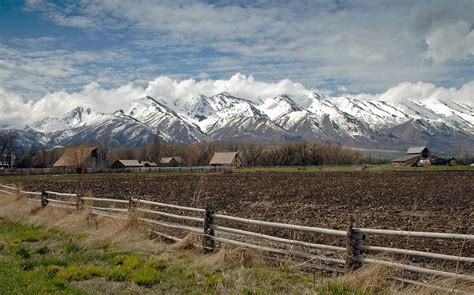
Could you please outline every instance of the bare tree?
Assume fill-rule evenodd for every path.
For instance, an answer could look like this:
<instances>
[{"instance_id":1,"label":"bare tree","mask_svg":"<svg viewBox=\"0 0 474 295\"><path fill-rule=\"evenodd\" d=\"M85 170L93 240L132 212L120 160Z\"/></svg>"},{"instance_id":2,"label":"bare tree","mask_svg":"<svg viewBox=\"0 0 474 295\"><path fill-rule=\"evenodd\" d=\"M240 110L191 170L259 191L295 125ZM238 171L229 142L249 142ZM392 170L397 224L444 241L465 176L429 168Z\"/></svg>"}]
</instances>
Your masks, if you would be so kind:
<instances>
[{"instance_id":1,"label":"bare tree","mask_svg":"<svg viewBox=\"0 0 474 295\"><path fill-rule=\"evenodd\" d=\"M253 143L249 143L249 144L244 145L242 149L242 156L247 166L256 166L259 159L262 156L263 148L261 145Z\"/></svg>"},{"instance_id":2,"label":"bare tree","mask_svg":"<svg viewBox=\"0 0 474 295\"><path fill-rule=\"evenodd\" d=\"M98 148L98 155L104 163L108 163L109 157L111 150L117 147L118 147L118 143L109 135L106 135L102 137L97 141L96 145Z\"/></svg>"},{"instance_id":3,"label":"bare tree","mask_svg":"<svg viewBox=\"0 0 474 295\"><path fill-rule=\"evenodd\" d=\"M0 131L0 149L3 160L3 161L7 162L10 168L12 168L15 163L14 162L18 155L17 144L18 135L15 131L11 130L9 131Z\"/></svg>"}]
</instances>

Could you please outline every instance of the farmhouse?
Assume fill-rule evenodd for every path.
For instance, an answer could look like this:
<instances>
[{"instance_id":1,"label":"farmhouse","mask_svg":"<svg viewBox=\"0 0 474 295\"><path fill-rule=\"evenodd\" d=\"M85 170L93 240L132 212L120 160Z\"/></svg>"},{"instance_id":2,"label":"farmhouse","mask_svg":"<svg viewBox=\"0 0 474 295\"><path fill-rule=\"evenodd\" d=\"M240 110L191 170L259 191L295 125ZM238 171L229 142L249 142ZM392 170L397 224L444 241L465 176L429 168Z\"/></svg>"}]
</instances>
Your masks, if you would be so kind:
<instances>
[{"instance_id":1,"label":"farmhouse","mask_svg":"<svg viewBox=\"0 0 474 295\"><path fill-rule=\"evenodd\" d=\"M209 165L214 166L229 166L238 167L242 166L242 161L239 155L239 153L235 152L229 152L225 153L215 153L209 164Z\"/></svg>"},{"instance_id":2,"label":"farmhouse","mask_svg":"<svg viewBox=\"0 0 474 295\"><path fill-rule=\"evenodd\" d=\"M421 146L423 147L410 147L407 151L405 155L396 159L392 160L392 165L395 166L412 166L431 165L431 153L427 147Z\"/></svg>"},{"instance_id":3,"label":"farmhouse","mask_svg":"<svg viewBox=\"0 0 474 295\"><path fill-rule=\"evenodd\" d=\"M171 157L165 157L160 160L160 166L169 167L175 167L182 166L184 162L182 158L178 156L175 156Z\"/></svg>"},{"instance_id":4,"label":"farmhouse","mask_svg":"<svg viewBox=\"0 0 474 295\"><path fill-rule=\"evenodd\" d=\"M138 161L142 164L143 164L144 167L157 167L158 165L157 163L150 161Z\"/></svg>"},{"instance_id":5,"label":"farmhouse","mask_svg":"<svg viewBox=\"0 0 474 295\"><path fill-rule=\"evenodd\" d=\"M98 152L98 148L94 146L82 145L71 147L66 148L62 156L54 163L53 167L64 168L71 168L82 169L87 168L100 169L104 168L105 164L104 160L100 157Z\"/></svg>"},{"instance_id":6,"label":"farmhouse","mask_svg":"<svg viewBox=\"0 0 474 295\"><path fill-rule=\"evenodd\" d=\"M140 161L136 160L126 160L118 159L120 160L116 160L111 166L111 168L115 169L132 168L137 168L144 167L144 164L140 163Z\"/></svg>"}]
</instances>

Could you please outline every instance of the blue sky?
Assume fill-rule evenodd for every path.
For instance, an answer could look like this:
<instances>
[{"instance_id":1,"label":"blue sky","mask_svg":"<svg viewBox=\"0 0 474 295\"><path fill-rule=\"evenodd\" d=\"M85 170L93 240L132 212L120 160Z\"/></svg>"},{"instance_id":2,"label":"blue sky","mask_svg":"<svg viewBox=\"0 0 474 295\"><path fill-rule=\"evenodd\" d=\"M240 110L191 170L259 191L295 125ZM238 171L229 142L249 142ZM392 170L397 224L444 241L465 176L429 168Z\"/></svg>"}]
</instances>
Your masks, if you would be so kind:
<instances>
[{"instance_id":1,"label":"blue sky","mask_svg":"<svg viewBox=\"0 0 474 295\"><path fill-rule=\"evenodd\" d=\"M0 5L0 102L13 108L11 101L15 99L34 104L49 93L63 92L69 94L83 91L88 84L95 83L105 91L122 87L145 87L157 77L167 77L180 81L191 78L198 80L230 80L237 72L268 83L276 83L285 78L309 88L335 94L348 93L379 93L404 82L415 83L421 81L445 88L460 88L474 80L474 1L329 1L229 1L82 0L70 1L29 0L25 1L1 0Z\"/></svg>"}]
</instances>

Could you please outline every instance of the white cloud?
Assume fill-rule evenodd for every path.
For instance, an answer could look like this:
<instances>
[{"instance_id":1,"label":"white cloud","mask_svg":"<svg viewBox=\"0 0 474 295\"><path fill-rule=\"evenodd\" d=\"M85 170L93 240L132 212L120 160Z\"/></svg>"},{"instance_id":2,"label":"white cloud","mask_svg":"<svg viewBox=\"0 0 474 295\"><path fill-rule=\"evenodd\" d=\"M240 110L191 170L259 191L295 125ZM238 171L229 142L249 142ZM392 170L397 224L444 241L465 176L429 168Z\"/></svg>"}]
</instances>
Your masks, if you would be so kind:
<instances>
[{"instance_id":1,"label":"white cloud","mask_svg":"<svg viewBox=\"0 0 474 295\"><path fill-rule=\"evenodd\" d=\"M180 101L184 100L193 96L201 95L213 95L223 92L228 92L235 96L257 101L257 100L276 96L282 94L287 94L296 97L302 105L307 103L306 99L311 92L320 90L314 89L309 89L300 83L294 82L288 79L284 79L278 82L268 82L258 81L252 76L247 76L239 73L234 75L229 80L216 80L208 79L197 81L193 79L189 79L180 81L163 76L159 77L154 80L149 82L145 92L146 95Z\"/></svg>"},{"instance_id":2,"label":"white cloud","mask_svg":"<svg viewBox=\"0 0 474 295\"><path fill-rule=\"evenodd\" d=\"M130 83L114 88L105 88L94 82L86 85L79 91L75 92L60 91L49 93L37 101L25 100L20 96L0 87L0 125L19 124L26 124L48 116L59 116L78 106L90 107L95 110L110 113L118 109L123 108L133 100L145 95L149 95L163 100L169 104L179 103L194 95L213 95L226 91L236 96L256 101L282 94L288 94L294 96L298 102L304 105L308 105L308 95L315 91L328 95L329 91L323 91L306 87L299 83L286 79L276 82L257 81L254 77L236 74L228 79L214 80L210 79L198 80L191 79L181 80L175 79L165 76L160 76L149 82L147 87L141 87ZM430 83L419 82L415 83L405 82L391 88L384 92L376 94L346 94L363 99L376 99L392 101L400 101L408 99L425 100L454 100L466 103L474 106L474 80L457 89L440 87Z\"/></svg>"},{"instance_id":3,"label":"white cloud","mask_svg":"<svg viewBox=\"0 0 474 295\"><path fill-rule=\"evenodd\" d=\"M474 54L474 30L471 30L471 24L464 22L456 22L458 23L449 24L438 28L429 33L426 39L426 42L428 46L428 51L426 52L426 56L432 58L435 62L440 63L450 60L458 60L463 59Z\"/></svg>"},{"instance_id":4,"label":"white cloud","mask_svg":"<svg viewBox=\"0 0 474 295\"><path fill-rule=\"evenodd\" d=\"M394 102L398 102L406 100L431 101L449 101L453 100L466 103L474 107L474 81L468 82L458 89L453 87L452 88L438 87L433 84L419 81L415 83L407 82L401 83L394 87L389 88L387 91L376 94L353 94L352 96L363 99L381 100Z\"/></svg>"},{"instance_id":5,"label":"white cloud","mask_svg":"<svg viewBox=\"0 0 474 295\"><path fill-rule=\"evenodd\" d=\"M125 46L136 46L146 54L156 55L165 54L160 63L171 55L176 71L184 67L190 77L205 72L223 77L236 72L246 72L260 78L274 80L288 77L306 84L320 86L332 80L343 80L350 91L380 91L403 81L444 81L447 75L465 75L452 81L458 85L470 79L462 65L456 67L444 65L445 61L462 61L467 58L472 62L472 34L465 29L473 23L474 1L457 1L455 5L447 1L423 1L411 2L397 1L388 7L385 3L371 2L341 3L337 1L287 3L275 1L260 1L253 3L220 2L206 3L202 1L105 0L101 1L83 0L71 5L56 5L43 1L36 1L27 7L41 12L59 25L82 27L108 37L123 38ZM184 74L172 70L160 73ZM68 19L82 17L79 23ZM191 52L192 57L180 55Z\"/></svg>"}]
</instances>

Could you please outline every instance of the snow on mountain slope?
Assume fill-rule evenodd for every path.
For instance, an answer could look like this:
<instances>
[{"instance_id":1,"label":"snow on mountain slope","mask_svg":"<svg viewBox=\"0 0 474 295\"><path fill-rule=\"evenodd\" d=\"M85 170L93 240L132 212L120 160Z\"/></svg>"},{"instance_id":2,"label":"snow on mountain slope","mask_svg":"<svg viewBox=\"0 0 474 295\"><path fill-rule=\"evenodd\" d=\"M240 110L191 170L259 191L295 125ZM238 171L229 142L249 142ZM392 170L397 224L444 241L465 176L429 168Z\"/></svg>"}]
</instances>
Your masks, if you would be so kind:
<instances>
[{"instance_id":1,"label":"snow on mountain slope","mask_svg":"<svg viewBox=\"0 0 474 295\"><path fill-rule=\"evenodd\" d=\"M264 113L260 110L249 100L238 98L224 92L210 97L201 96L194 101L194 106L206 106L206 116L196 123L213 139L226 140L237 140L274 141L284 141L293 140L299 137L290 133L274 122ZM199 118L193 105L187 105L187 115L195 119Z\"/></svg>"},{"instance_id":2,"label":"snow on mountain slope","mask_svg":"<svg viewBox=\"0 0 474 295\"><path fill-rule=\"evenodd\" d=\"M160 132L165 134L176 142L185 143L190 143L199 142L205 139L205 135L197 125L196 125L190 120L183 116L178 115L175 111L151 97L148 96L134 100L123 113L150 127L154 128Z\"/></svg>"},{"instance_id":3,"label":"snow on mountain slope","mask_svg":"<svg viewBox=\"0 0 474 295\"><path fill-rule=\"evenodd\" d=\"M191 143L209 140L246 140L275 143L295 140L326 141L361 147L391 148L395 145L401 148L415 144L426 144L439 149L454 148L458 143L465 150L474 150L474 107L451 100L419 101L414 99L396 102L348 97L325 97L317 93L307 94L312 102L307 109L296 103L291 96L281 95L263 100L256 103L224 92L213 96L199 95L172 105L166 105L163 101L148 97L138 98L129 105L113 114L105 114L78 107L61 117L46 118L18 131L23 134L25 143L29 146L36 144L63 145L84 142L92 143L103 136L111 135L121 146L138 146L151 142L158 130L163 141L183 143Z\"/></svg>"},{"instance_id":4,"label":"snow on mountain slope","mask_svg":"<svg viewBox=\"0 0 474 295\"><path fill-rule=\"evenodd\" d=\"M49 135L49 144L53 146L63 146L81 143L94 143L104 137L110 136L114 140L121 146L140 146L151 143L154 141L156 135L154 129L139 122L138 121L119 112L117 112L105 120L92 123L94 124L80 126L66 130L54 132Z\"/></svg>"},{"instance_id":5,"label":"snow on mountain slope","mask_svg":"<svg viewBox=\"0 0 474 295\"><path fill-rule=\"evenodd\" d=\"M94 112L89 108L85 109L81 107L76 107L61 117L50 117L34 123L30 126L26 127L33 130L44 133L49 133L62 130L79 127L98 122L108 119L110 116L103 113Z\"/></svg>"}]
</instances>

